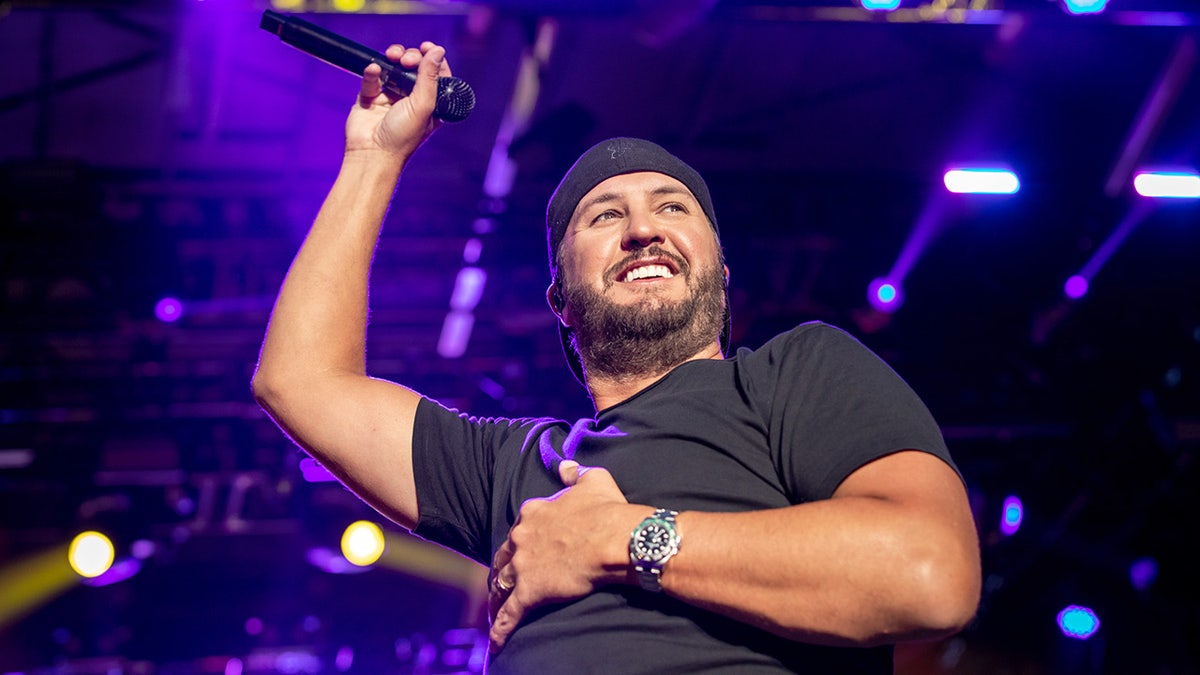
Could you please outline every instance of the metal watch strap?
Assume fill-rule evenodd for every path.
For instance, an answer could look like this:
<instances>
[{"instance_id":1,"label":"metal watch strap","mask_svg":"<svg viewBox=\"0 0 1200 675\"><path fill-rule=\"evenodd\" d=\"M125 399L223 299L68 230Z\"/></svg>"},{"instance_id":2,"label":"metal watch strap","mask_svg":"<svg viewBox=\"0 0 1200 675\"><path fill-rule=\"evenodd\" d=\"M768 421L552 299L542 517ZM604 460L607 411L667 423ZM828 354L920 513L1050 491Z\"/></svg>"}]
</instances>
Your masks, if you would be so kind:
<instances>
[{"instance_id":1,"label":"metal watch strap","mask_svg":"<svg viewBox=\"0 0 1200 675\"><path fill-rule=\"evenodd\" d=\"M644 590L655 592L661 592L661 576L664 565L677 552L679 539L678 532L674 529L675 519L679 512L659 507L651 516L643 520L633 532L634 538L649 523L653 521L662 521L668 524L674 534L674 549L661 559L657 561L642 559L637 556L634 550L634 542L631 538L630 548L632 561L639 583Z\"/></svg>"}]
</instances>

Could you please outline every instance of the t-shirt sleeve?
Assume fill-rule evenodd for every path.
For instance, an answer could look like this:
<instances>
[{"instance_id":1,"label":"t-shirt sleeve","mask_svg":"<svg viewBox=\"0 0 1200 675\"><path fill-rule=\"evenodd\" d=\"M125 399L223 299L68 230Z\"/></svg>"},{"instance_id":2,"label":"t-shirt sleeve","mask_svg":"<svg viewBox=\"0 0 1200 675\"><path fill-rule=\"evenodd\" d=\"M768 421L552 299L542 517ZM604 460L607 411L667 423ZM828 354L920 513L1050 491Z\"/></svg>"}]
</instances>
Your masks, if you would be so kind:
<instances>
[{"instance_id":1,"label":"t-shirt sleeve","mask_svg":"<svg viewBox=\"0 0 1200 675\"><path fill-rule=\"evenodd\" d=\"M424 397L419 402L414 424L412 457L419 518L414 534L447 547L484 564L488 563L488 528L492 483L490 479L494 462L494 447L489 441L491 434L488 426Z\"/></svg>"},{"instance_id":2,"label":"t-shirt sleeve","mask_svg":"<svg viewBox=\"0 0 1200 675\"><path fill-rule=\"evenodd\" d=\"M755 364L769 386L759 388L769 430L774 461L794 503L829 498L848 475L870 461L903 450L920 450L939 456L957 471L936 421L918 396L891 367L849 334L830 325L816 322L802 325L774 339L755 354Z\"/></svg>"},{"instance_id":3,"label":"t-shirt sleeve","mask_svg":"<svg viewBox=\"0 0 1200 675\"><path fill-rule=\"evenodd\" d=\"M561 485L548 463L556 457L549 436L557 434L559 438L566 432L561 421L545 418L479 418L460 413L424 397L418 404L414 425L412 458L419 518L413 532L423 538L449 548L485 565L490 565L493 547L503 540L523 499L551 495Z\"/></svg>"}]
</instances>

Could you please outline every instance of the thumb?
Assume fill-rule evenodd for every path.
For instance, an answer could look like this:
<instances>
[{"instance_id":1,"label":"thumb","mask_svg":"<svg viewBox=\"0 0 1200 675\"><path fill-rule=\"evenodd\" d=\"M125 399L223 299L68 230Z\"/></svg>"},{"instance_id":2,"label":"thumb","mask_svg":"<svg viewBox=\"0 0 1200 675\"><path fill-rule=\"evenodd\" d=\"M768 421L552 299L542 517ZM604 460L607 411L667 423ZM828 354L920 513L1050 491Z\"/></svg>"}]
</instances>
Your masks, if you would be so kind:
<instances>
[{"instance_id":1,"label":"thumb","mask_svg":"<svg viewBox=\"0 0 1200 675\"><path fill-rule=\"evenodd\" d=\"M423 57L418 66L417 75L410 96L415 107L432 115L437 103L439 77L445 58L445 51L443 47L427 43L422 45ZM429 45L428 50L424 49Z\"/></svg>"},{"instance_id":2,"label":"thumb","mask_svg":"<svg viewBox=\"0 0 1200 675\"><path fill-rule=\"evenodd\" d=\"M569 487L575 485L583 471L578 463L572 460L564 460L560 463L558 471L560 479L564 485Z\"/></svg>"}]
</instances>

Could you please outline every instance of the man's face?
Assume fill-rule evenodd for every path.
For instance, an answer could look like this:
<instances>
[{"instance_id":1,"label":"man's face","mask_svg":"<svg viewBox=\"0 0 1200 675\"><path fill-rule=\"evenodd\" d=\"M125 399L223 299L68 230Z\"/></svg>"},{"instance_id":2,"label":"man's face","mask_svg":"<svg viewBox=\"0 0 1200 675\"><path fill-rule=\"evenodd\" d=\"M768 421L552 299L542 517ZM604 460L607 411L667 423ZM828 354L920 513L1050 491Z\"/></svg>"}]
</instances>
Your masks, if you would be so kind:
<instances>
[{"instance_id":1,"label":"man's face","mask_svg":"<svg viewBox=\"0 0 1200 675\"><path fill-rule=\"evenodd\" d=\"M725 273L716 236L697 200L680 181L659 173L641 172L615 176L600 183L582 198L565 233L559 251L560 275L565 303L561 311L562 321L574 330L575 344L591 375L602 373L614 377L664 372L718 341L723 324L725 295Z\"/></svg>"}]
</instances>

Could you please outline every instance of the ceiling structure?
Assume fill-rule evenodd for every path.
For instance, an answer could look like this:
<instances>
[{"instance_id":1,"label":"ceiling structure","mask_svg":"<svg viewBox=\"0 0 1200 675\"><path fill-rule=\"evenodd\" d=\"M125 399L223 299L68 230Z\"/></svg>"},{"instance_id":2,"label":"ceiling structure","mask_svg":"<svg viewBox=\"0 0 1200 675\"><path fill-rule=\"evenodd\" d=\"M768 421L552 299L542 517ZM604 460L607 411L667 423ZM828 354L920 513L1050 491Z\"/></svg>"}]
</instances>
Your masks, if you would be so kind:
<instances>
[{"instance_id":1,"label":"ceiling structure","mask_svg":"<svg viewBox=\"0 0 1200 675\"><path fill-rule=\"evenodd\" d=\"M369 354L370 370L475 414L584 416L591 406L565 367L545 300L544 204L566 166L589 145L617 134L653 138L693 164L710 182L731 274L735 346L752 346L801 321L821 320L845 327L884 357L919 391L941 424L976 500L988 580L979 620L958 639L902 653L905 672L1195 672L1199 595L1185 550L1195 525L1200 424L1200 208L1194 203L1147 204L1128 187L1135 167L1200 165L1200 74L1195 73L1200 12L1191 2L1112 0L1103 15L1069 16L1051 0L906 2L894 13L869 13L848 2L752 2L748 0L409 2L373 0L351 14L319 2L289 4L286 9L374 48L431 39L447 46L453 71L475 87L479 104L467 121L443 126L403 176L377 255ZM420 672L421 644L463 651L444 630L479 626L468 576L437 576L406 554L362 575L330 575L311 563L310 549L368 510L335 484L305 482L299 454L253 404L247 388L273 295L339 163L342 122L355 93L355 78L292 49L257 27L265 3L242 0L0 4L0 256L4 270L0 458L0 589L17 563L93 523L154 545L134 577L108 586L67 588L22 612L0 612L0 670L140 662L185 668L238 655L267 673L280 654L332 663L347 645L365 671ZM437 350L465 249L475 250L487 279L464 354L446 359ZM1001 198L950 198L939 184L946 166L979 161L1007 162L1022 177L1022 192ZM866 301L867 284L890 270L915 231L923 232L896 314L874 312ZM1092 642L1065 641L1053 626L1053 614L1070 602L1095 605L1105 623ZM997 533L1001 501L1018 493L1031 515L1017 536ZM1144 590L1129 586L1128 567L1144 557L1158 561L1158 580ZM1063 282L1096 260L1087 296L1064 300ZM168 324L155 319L155 302L179 297L184 316Z\"/></svg>"}]
</instances>

